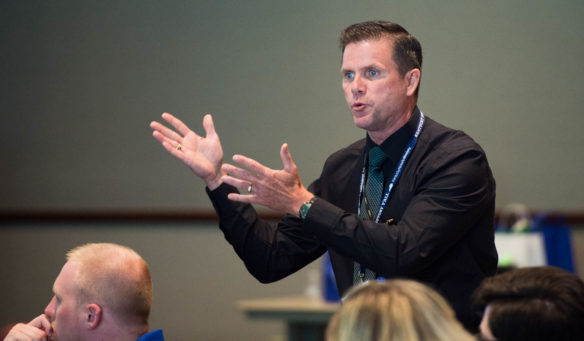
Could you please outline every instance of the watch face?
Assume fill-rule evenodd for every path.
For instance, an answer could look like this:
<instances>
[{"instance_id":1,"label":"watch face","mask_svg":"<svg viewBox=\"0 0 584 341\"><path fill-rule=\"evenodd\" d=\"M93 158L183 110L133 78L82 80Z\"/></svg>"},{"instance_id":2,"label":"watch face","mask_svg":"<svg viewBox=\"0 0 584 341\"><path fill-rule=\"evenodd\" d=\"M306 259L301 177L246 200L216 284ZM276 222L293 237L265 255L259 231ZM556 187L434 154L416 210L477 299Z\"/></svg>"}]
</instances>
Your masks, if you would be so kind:
<instances>
[{"instance_id":1,"label":"watch face","mask_svg":"<svg viewBox=\"0 0 584 341\"><path fill-rule=\"evenodd\" d=\"M311 206L315 200L315 197L312 198L312 199L307 202L303 203L299 211L300 217L304 220Z\"/></svg>"},{"instance_id":2,"label":"watch face","mask_svg":"<svg viewBox=\"0 0 584 341\"><path fill-rule=\"evenodd\" d=\"M302 204L302 206L300 206L300 218L304 219L305 216L306 218L306 204Z\"/></svg>"},{"instance_id":3,"label":"watch face","mask_svg":"<svg viewBox=\"0 0 584 341\"><path fill-rule=\"evenodd\" d=\"M308 211L309 205L305 203L305 204L302 205L300 209L300 215L303 220L306 216Z\"/></svg>"}]
</instances>

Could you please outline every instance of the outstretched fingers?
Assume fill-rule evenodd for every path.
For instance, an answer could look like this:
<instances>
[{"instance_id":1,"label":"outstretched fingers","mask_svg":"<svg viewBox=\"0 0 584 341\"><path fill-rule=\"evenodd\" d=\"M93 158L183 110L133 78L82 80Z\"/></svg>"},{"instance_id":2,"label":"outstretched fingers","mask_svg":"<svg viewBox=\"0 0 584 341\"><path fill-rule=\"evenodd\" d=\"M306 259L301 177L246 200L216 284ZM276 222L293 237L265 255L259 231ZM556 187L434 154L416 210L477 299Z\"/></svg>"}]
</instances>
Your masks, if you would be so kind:
<instances>
[{"instance_id":1,"label":"outstretched fingers","mask_svg":"<svg viewBox=\"0 0 584 341\"><path fill-rule=\"evenodd\" d=\"M233 157L233 161L249 169L253 172L259 176L263 176L267 174L271 169L263 165L255 160L245 156L239 154L235 154Z\"/></svg>"},{"instance_id":2,"label":"outstretched fingers","mask_svg":"<svg viewBox=\"0 0 584 341\"><path fill-rule=\"evenodd\" d=\"M174 141L164 140L165 141L161 141L162 146L171 154L177 158L184 161L185 155L179 148L179 143Z\"/></svg>"},{"instance_id":3,"label":"outstretched fingers","mask_svg":"<svg viewBox=\"0 0 584 341\"><path fill-rule=\"evenodd\" d=\"M229 164L223 164L222 169L227 175L222 178L223 182L231 185L237 188L241 191L246 191L253 190L248 194L234 194L229 196L229 199L244 202L252 202L256 196L252 184L255 184L257 189L261 191L262 184L270 170L269 168L250 158L237 154L233 156L233 160L240 165L246 167L246 169Z\"/></svg>"},{"instance_id":4,"label":"outstretched fingers","mask_svg":"<svg viewBox=\"0 0 584 341\"><path fill-rule=\"evenodd\" d=\"M175 131L169 128L158 122L154 121L150 122L150 126L153 130L153 136L158 140L161 142L166 139L176 141L182 139L182 136L180 135Z\"/></svg>"},{"instance_id":5,"label":"outstretched fingers","mask_svg":"<svg viewBox=\"0 0 584 341\"><path fill-rule=\"evenodd\" d=\"M253 193L253 185L251 185L251 182L230 176L223 176L222 179L223 182L235 187L239 190L244 193L244 194L245 195L237 194L238 197L251 195ZM252 192L249 192L250 189ZM249 194L245 194L246 192Z\"/></svg>"},{"instance_id":6,"label":"outstretched fingers","mask_svg":"<svg viewBox=\"0 0 584 341\"><path fill-rule=\"evenodd\" d=\"M162 116L163 119L177 130L183 136L187 135L191 130L187 125L182 122L182 121L171 114L167 113L163 113Z\"/></svg>"},{"instance_id":7,"label":"outstretched fingers","mask_svg":"<svg viewBox=\"0 0 584 341\"><path fill-rule=\"evenodd\" d=\"M239 167L229 164L224 163L221 167L224 172L228 174L225 178L226 182L236 187L240 188L247 188L248 184L253 182L257 182L258 179L256 175L249 171ZM240 185L240 181L244 180L244 184Z\"/></svg>"},{"instance_id":8,"label":"outstretched fingers","mask_svg":"<svg viewBox=\"0 0 584 341\"><path fill-rule=\"evenodd\" d=\"M160 142L166 150L174 156L182 160L185 154L181 152L185 139L186 134L194 134L197 138L200 137L190 130L184 123L174 116L168 113L163 113L162 118L173 127L176 129L174 130L158 122L154 121L150 122L150 126L153 130L152 134L154 138Z\"/></svg>"}]
</instances>

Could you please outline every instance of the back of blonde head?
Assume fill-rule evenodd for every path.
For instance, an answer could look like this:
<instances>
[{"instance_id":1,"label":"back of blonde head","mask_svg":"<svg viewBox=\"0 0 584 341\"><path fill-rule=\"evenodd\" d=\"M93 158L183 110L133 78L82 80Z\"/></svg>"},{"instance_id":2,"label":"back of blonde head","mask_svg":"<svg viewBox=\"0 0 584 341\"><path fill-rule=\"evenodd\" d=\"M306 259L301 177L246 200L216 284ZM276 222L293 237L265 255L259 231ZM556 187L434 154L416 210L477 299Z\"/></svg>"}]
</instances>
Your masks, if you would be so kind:
<instances>
[{"instance_id":1,"label":"back of blonde head","mask_svg":"<svg viewBox=\"0 0 584 341\"><path fill-rule=\"evenodd\" d=\"M462 326L456 319L453 311L447 303L437 292L425 285L411 280L392 280L383 282L370 282L361 286L353 288L347 295L341 308L333 317L327 329L326 341L451 341L455 340L470 341L474 339Z\"/></svg>"},{"instance_id":2,"label":"back of blonde head","mask_svg":"<svg viewBox=\"0 0 584 341\"><path fill-rule=\"evenodd\" d=\"M126 325L147 325L152 301L152 286L150 272L148 266L141 256L128 247L110 243L93 243L80 246L70 251L67 255L68 261L80 264L78 275L75 279L75 285L77 289L79 303L96 303L113 314L116 320Z\"/></svg>"}]
</instances>

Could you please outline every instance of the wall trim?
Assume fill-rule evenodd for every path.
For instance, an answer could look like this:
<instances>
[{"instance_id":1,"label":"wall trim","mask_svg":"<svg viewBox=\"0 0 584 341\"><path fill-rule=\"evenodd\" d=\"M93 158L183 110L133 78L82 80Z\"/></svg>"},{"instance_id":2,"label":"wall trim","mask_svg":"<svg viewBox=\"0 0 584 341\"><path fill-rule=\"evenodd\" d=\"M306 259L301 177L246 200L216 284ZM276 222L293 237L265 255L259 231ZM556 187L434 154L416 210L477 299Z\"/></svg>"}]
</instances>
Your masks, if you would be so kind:
<instances>
[{"instance_id":1,"label":"wall trim","mask_svg":"<svg viewBox=\"0 0 584 341\"><path fill-rule=\"evenodd\" d=\"M211 210L45 210L27 210L7 211L0 211L0 222L31 222L35 221L44 222L147 222L213 222L218 220L215 211ZM562 220L569 225L584 225L584 211L536 210L531 210L532 215L545 213L547 216L546 221L551 222L557 222ZM269 211L267 212L258 212L261 218L273 221L278 220L284 215L277 212ZM498 221L499 215L497 211L495 219Z\"/></svg>"}]
</instances>

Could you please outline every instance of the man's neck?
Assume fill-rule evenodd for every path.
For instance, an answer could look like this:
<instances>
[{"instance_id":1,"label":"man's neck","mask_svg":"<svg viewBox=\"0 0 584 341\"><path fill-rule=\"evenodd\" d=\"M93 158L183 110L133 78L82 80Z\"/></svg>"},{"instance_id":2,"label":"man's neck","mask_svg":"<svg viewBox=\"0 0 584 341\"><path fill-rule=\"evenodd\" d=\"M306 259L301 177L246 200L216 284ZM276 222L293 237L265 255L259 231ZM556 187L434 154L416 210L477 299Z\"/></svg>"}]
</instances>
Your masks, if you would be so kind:
<instances>
[{"instance_id":1,"label":"man's neck","mask_svg":"<svg viewBox=\"0 0 584 341\"><path fill-rule=\"evenodd\" d=\"M123 325L115 323L109 323L108 325L102 326L100 332L93 335L99 340L126 341L135 341L142 335L146 333L149 329L148 325L133 325L129 324Z\"/></svg>"},{"instance_id":2,"label":"man's neck","mask_svg":"<svg viewBox=\"0 0 584 341\"><path fill-rule=\"evenodd\" d=\"M415 102L414 105L410 107L406 110L404 112L396 121L391 123L386 129L378 131L369 131L367 132L372 141L377 145L380 145L388 138L407 123L411 117L412 114L415 107Z\"/></svg>"}]
</instances>

